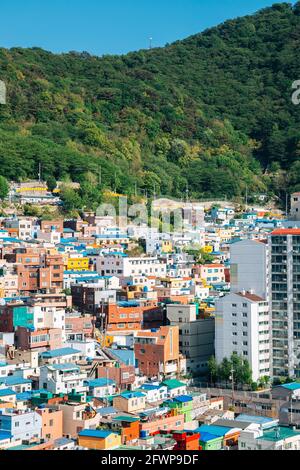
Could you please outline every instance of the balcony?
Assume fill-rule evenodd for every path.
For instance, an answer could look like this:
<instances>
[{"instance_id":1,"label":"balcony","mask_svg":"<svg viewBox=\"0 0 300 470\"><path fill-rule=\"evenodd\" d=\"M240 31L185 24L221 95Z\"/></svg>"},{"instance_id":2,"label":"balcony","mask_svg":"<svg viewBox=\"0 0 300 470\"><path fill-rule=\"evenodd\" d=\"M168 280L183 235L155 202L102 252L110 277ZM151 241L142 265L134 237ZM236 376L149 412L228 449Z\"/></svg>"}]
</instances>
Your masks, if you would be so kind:
<instances>
[{"instance_id":1,"label":"balcony","mask_svg":"<svg viewBox=\"0 0 300 470\"><path fill-rule=\"evenodd\" d=\"M164 372L168 374L169 373L176 373L178 368L177 363L167 363L164 368Z\"/></svg>"}]
</instances>

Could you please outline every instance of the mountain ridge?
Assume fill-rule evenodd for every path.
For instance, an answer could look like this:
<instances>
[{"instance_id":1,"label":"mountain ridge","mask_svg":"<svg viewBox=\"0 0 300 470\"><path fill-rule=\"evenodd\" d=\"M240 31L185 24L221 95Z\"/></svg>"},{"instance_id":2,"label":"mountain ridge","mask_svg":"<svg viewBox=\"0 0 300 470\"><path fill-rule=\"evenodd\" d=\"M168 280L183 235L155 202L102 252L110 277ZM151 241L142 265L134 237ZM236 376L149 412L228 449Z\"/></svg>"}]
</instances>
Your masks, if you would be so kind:
<instances>
[{"instance_id":1,"label":"mountain ridge","mask_svg":"<svg viewBox=\"0 0 300 470\"><path fill-rule=\"evenodd\" d=\"M300 190L300 109L292 104L292 82L300 78L300 62L297 52L300 36L300 2L293 6L287 3L277 4L253 14L232 20L161 48L139 51L120 56L93 56L86 53L64 53L57 55L39 48L25 49L20 48L0 49L0 78L7 84L8 104L0 107L0 174L11 179L26 179L37 174L38 164L42 163L45 178L72 179L95 189L98 184L96 176L101 172L102 186L130 194L146 192L181 197L188 184L192 197L241 197L247 187L253 194L263 192L282 197L284 191Z\"/></svg>"}]
</instances>

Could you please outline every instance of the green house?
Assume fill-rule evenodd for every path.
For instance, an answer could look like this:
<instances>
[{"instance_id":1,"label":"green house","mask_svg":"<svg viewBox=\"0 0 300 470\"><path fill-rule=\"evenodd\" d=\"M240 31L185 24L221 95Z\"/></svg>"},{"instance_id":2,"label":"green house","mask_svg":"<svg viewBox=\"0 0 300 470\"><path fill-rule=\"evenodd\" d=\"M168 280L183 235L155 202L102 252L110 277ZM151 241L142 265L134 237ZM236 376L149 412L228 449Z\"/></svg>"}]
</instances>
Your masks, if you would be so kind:
<instances>
[{"instance_id":1,"label":"green house","mask_svg":"<svg viewBox=\"0 0 300 470\"><path fill-rule=\"evenodd\" d=\"M177 409L179 413L184 415L184 419L185 423L190 422L192 421L193 399L193 398L187 395L180 395L164 402L162 406L166 406L170 408L171 409Z\"/></svg>"},{"instance_id":2,"label":"green house","mask_svg":"<svg viewBox=\"0 0 300 470\"><path fill-rule=\"evenodd\" d=\"M212 451L221 450L223 446L223 436L217 436L205 432L201 432L203 433L200 433L200 438L199 442L201 447L203 451Z\"/></svg>"}]
</instances>

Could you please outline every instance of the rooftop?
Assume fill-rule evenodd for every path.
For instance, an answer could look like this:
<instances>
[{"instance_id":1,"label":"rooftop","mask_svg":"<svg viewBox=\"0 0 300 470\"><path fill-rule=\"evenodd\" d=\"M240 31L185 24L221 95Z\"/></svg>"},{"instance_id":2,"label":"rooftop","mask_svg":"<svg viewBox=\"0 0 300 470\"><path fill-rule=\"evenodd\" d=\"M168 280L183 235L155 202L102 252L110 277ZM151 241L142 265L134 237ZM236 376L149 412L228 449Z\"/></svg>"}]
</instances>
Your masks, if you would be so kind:
<instances>
[{"instance_id":1,"label":"rooftop","mask_svg":"<svg viewBox=\"0 0 300 470\"><path fill-rule=\"evenodd\" d=\"M80 431L78 435L81 437L92 437L96 438L105 439L111 435L112 434L117 434L110 431L102 430L98 430L86 429L81 431Z\"/></svg>"},{"instance_id":2,"label":"rooftop","mask_svg":"<svg viewBox=\"0 0 300 470\"><path fill-rule=\"evenodd\" d=\"M260 440L264 440L269 441L276 442L293 437L298 436L300 436L300 431L295 431L291 428L278 426L270 429L266 430L263 431L263 436L262 436L256 439Z\"/></svg>"},{"instance_id":3,"label":"rooftop","mask_svg":"<svg viewBox=\"0 0 300 470\"><path fill-rule=\"evenodd\" d=\"M69 355L81 353L81 352L82 351L67 347L66 348L62 348L54 350L47 351L40 354L41 357L46 359L49 358L55 358Z\"/></svg>"}]
</instances>

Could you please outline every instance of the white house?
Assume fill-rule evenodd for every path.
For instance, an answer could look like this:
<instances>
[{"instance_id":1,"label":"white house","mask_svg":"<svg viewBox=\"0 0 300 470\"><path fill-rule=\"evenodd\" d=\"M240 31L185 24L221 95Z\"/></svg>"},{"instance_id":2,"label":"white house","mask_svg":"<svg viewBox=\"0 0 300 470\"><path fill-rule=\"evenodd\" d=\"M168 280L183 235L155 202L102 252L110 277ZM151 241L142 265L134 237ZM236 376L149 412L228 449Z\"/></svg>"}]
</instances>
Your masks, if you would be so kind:
<instances>
[{"instance_id":1,"label":"white house","mask_svg":"<svg viewBox=\"0 0 300 470\"><path fill-rule=\"evenodd\" d=\"M300 450L300 432L287 427L280 427L280 426L264 430L260 429L257 424L253 424L241 432L238 443L238 449L241 450L291 450Z\"/></svg>"},{"instance_id":2,"label":"white house","mask_svg":"<svg viewBox=\"0 0 300 470\"><path fill-rule=\"evenodd\" d=\"M162 263L155 257L129 257L121 253L117 253L104 256L100 256L97 260L97 272L103 276L119 276L126 277L134 275L153 275L157 277L166 275L166 264Z\"/></svg>"},{"instance_id":3,"label":"white house","mask_svg":"<svg viewBox=\"0 0 300 470\"><path fill-rule=\"evenodd\" d=\"M87 378L87 373L81 371L79 367L73 364L54 364L52 365L45 365L40 368L39 387L40 389L44 389L54 394L58 394L63 393L68 394L74 391L77 393L86 392L88 387L84 384Z\"/></svg>"}]
</instances>

